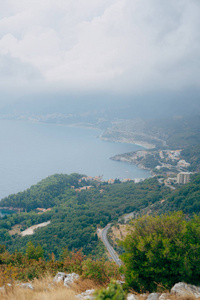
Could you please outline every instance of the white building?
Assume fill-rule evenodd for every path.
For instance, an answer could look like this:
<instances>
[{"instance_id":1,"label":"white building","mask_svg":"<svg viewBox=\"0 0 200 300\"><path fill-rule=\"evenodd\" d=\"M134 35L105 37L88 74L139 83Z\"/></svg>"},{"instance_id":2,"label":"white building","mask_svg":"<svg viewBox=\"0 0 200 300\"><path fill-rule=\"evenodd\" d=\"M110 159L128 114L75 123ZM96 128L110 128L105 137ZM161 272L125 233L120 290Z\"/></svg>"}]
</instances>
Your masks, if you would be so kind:
<instances>
[{"instance_id":1,"label":"white building","mask_svg":"<svg viewBox=\"0 0 200 300\"><path fill-rule=\"evenodd\" d=\"M177 183L180 184L185 184L189 182L190 177L190 173L188 172L182 172L178 174L177 177Z\"/></svg>"}]
</instances>

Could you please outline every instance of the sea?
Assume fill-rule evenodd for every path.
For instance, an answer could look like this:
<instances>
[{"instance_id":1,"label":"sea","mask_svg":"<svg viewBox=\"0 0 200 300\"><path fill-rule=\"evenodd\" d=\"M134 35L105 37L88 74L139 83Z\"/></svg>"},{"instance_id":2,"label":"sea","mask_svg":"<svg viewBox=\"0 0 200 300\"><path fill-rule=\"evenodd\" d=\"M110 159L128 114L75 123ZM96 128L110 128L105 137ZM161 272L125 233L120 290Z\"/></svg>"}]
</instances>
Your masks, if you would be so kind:
<instances>
[{"instance_id":1,"label":"sea","mask_svg":"<svg viewBox=\"0 0 200 300\"><path fill-rule=\"evenodd\" d=\"M80 128L54 124L44 123L36 123L28 121L6 120L0 119L0 199L1 199L11 194L23 191L48 176L58 173L68 174L73 173L80 173L89 176L103 176L103 180L119 178L121 180L128 178L132 179L139 178L147 178L151 176L149 171L140 169L136 166L125 162L114 161L109 158L116 155L145 148L133 144L104 141L99 138L102 132L96 129Z\"/></svg>"}]
</instances>

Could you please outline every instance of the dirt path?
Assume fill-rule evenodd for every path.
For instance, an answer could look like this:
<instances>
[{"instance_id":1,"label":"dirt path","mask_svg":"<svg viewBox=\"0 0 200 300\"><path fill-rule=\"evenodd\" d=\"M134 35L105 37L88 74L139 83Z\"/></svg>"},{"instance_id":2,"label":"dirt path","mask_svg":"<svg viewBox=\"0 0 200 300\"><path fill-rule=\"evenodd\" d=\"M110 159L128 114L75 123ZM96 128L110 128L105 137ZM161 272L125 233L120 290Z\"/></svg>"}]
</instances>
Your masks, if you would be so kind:
<instances>
[{"instance_id":1,"label":"dirt path","mask_svg":"<svg viewBox=\"0 0 200 300\"><path fill-rule=\"evenodd\" d=\"M46 225L50 224L50 221L46 222L45 222L35 225L34 225L23 231L21 233L22 236L30 235L34 234L34 231L38 228L48 226Z\"/></svg>"}]
</instances>

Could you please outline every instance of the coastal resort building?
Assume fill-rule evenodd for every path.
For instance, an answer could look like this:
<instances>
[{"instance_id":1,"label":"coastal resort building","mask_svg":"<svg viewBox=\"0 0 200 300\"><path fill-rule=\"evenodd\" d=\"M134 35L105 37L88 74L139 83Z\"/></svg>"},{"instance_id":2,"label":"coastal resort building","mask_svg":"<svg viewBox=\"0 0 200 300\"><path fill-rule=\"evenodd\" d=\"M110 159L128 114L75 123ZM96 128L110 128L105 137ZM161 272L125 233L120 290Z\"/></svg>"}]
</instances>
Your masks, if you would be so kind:
<instances>
[{"instance_id":1,"label":"coastal resort building","mask_svg":"<svg viewBox=\"0 0 200 300\"><path fill-rule=\"evenodd\" d=\"M180 172L177 176L177 183L180 184L185 184L189 182L190 178L190 173L188 172Z\"/></svg>"}]
</instances>

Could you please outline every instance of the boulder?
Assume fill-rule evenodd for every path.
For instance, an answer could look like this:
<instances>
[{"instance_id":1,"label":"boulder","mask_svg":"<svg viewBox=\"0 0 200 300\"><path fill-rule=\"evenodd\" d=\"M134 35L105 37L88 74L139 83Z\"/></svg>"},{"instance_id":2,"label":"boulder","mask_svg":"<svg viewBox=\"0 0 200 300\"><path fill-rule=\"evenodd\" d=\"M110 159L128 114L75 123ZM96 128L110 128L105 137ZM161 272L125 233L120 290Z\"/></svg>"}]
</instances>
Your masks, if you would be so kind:
<instances>
[{"instance_id":1,"label":"boulder","mask_svg":"<svg viewBox=\"0 0 200 300\"><path fill-rule=\"evenodd\" d=\"M171 292L171 293L176 295L180 297L192 297L199 298L200 296L200 287L195 286L190 284L187 284L183 282L179 282L172 287Z\"/></svg>"},{"instance_id":2,"label":"boulder","mask_svg":"<svg viewBox=\"0 0 200 300\"><path fill-rule=\"evenodd\" d=\"M57 283L61 281L64 281L64 279L67 274L66 274L63 272L58 272L54 278L54 280L53 281Z\"/></svg>"},{"instance_id":3,"label":"boulder","mask_svg":"<svg viewBox=\"0 0 200 300\"><path fill-rule=\"evenodd\" d=\"M71 283L72 284L75 280L79 279L80 276L79 275L75 273L70 273L72 274L66 274L66 276L64 280L64 286L69 287Z\"/></svg>"},{"instance_id":4,"label":"boulder","mask_svg":"<svg viewBox=\"0 0 200 300\"><path fill-rule=\"evenodd\" d=\"M54 278L54 280L53 281L57 283L61 281L63 281L64 285L64 286L69 287L70 284L74 282L74 280L75 280L79 279L79 275L75 273L67 274L63 272L58 272Z\"/></svg>"},{"instance_id":5,"label":"boulder","mask_svg":"<svg viewBox=\"0 0 200 300\"><path fill-rule=\"evenodd\" d=\"M164 293L160 295L159 300L170 300L170 297L169 299L170 295L169 293Z\"/></svg>"},{"instance_id":6,"label":"boulder","mask_svg":"<svg viewBox=\"0 0 200 300\"><path fill-rule=\"evenodd\" d=\"M33 290L34 289L31 283L23 283L19 285L23 288L25 288Z\"/></svg>"},{"instance_id":7,"label":"boulder","mask_svg":"<svg viewBox=\"0 0 200 300\"><path fill-rule=\"evenodd\" d=\"M132 294L128 294L127 296L127 300L139 300L140 299L139 296Z\"/></svg>"},{"instance_id":8,"label":"boulder","mask_svg":"<svg viewBox=\"0 0 200 300\"><path fill-rule=\"evenodd\" d=\"M160 295L159 293L152 293L148 295L147 300L158 300Z\"/></svg>"},{"instance_id":9,"label":"boulder","mask_svg":"<svg viewBox=\"0 0 200 300\"><path fill-rule=\"evenodd\" d=\"M93 289L89 290L87 290L84 292L78 295L76 295L77 298L81 300L86 300L84 299L93 300L96 298L93 296L93 293L96 291Z\"/></svg>"}]
</instances>

